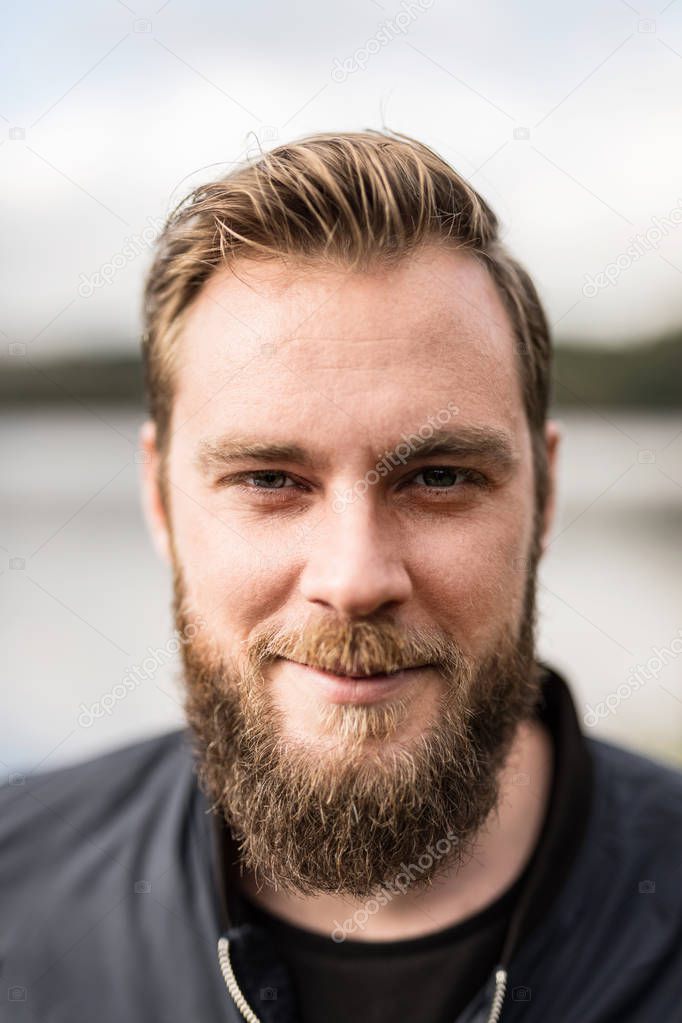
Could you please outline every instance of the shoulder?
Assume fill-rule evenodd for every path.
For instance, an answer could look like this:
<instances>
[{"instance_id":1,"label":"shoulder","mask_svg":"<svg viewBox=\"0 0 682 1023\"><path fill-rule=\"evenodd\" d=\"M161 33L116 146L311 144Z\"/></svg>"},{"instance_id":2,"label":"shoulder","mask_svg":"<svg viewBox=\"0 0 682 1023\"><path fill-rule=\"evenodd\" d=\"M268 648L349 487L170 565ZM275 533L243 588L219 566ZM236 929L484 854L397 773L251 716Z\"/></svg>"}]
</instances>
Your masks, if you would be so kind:
<instances>
[{"instance_id":1,"label":"shoulder","mask_svg":"<svg viewBox=\"0 0 682 1023\"><path fill-rule=\"evenodd\" d=\"M682 769L602 739L587 738L586 742L594 763L596 785L604 791L612 810L620 819L620 830L641 842L654 841L657 835L666 835L671 840L680 839L680 832L668 831L669 828L682 827ZM641 827L648 822L651 830L643 833Z\"/></svg>"},{"instance_id":2,"label":"shoulder","mask_svg":"<svg viewBox=\"0 0 682 1023\"><path fill-rule=\"evenodd\" d=\"M593 799L588 829L565 903L569 917L581 916L586 933L609 935L613 956L629 947L633 964L641 958L659 961L677 944L682 954L682 886L680 882L680 865L682 854L682 772L672 765L601 739L587 738L594 769Z\"/></svg>"},{"instance_id":3,"label":"shoulder","mask_svg":"<svg viewBox=\"0 0 682 1023\"><path fill-rule=\"evenodd\" d=\"M0 791L0 960L4 979L31 1003L31 1020L92 1020L103 1012L107 1019L169 1019L187 996L185 984L202 975L203 937L218 925L214 921L210 815L197 781L190 732L179 731L118 749L76 765L15 781Z\"/></svg>"},{"instance_id":4,"label":"shoulder","mask_svg":"<svg viewBox=\"0 0 682 1023\"><path fill-rule=\"evenodd\" d=\"M513 963L512 983L531 988L537 1018L557 1018L557 1004L561 1004L561 1020L618 1019L632 1023L671 1018L678 1004L682 971L682 886L679 881L682 852L682 773L677 768L602 739L585 737L593 769L592 798L586 834L555 908Z\"/></svg>"},{"instance_id":5,"label":"shoulder","mask_svg":"<svg viewBox=\"0 0 682 1023\"><path fill-rule=\"evenodd\" d=\"M682 771L657 759L600 739L588 738L587 742L594 766L594 804L592 814L591 837L603 878L607 877L614 893L619 888L625 900L642 908L643 902L636 896L656 891L671 912L675 906L682 924L682 888L679 871L682 854Z\"/></svg>"},{"instance_id":6,"label":"shoulder","mask_svg":"<svg viewBox=\"0 0 682 1023\"><path fill-rule=\"evenodd\" d=\"M180 730L123 747L72 766L33 775L12 774L8 784L0 788L0 888L4 897L42 880L48 867L53 884L62 868L73 874L74 864L115 856L134 836L138 846L149 832L148 820L164 806L169 813L173 803L186 799L194 778L190 742L186 731Z\"/></svg>"}]
</instances>

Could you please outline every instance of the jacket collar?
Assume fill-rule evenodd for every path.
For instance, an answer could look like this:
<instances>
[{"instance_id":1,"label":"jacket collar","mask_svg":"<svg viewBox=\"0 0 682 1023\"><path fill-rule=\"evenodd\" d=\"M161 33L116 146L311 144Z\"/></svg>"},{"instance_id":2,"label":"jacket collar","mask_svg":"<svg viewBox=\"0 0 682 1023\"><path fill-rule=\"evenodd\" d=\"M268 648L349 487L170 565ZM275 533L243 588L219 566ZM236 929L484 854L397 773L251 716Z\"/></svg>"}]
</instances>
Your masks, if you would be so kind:
<instances>
[{"instance_id":1,"label":"jacket collar","mask_svg":"<svg viewBox=\"0 0 682 1023\"><path fill-rule=\"evenodd\" d=\"M487 1018L486 1006L500 989L500 971L506 972L511 961L521 945L544 918L562 890L585 836L593 800L594 772L592 757L579 723L574 702L569 688L561 673L538 661L540 692L536 713L550 732L554 751L552 777L540 838L523 874L523 881L507 932L499 961L488 983L469 1007L474 1016L465 1012L460 1020ZM239 877L239 849L236 841L220 814L212 814L213 871L219 906L221 934L229 936L231 945L240 960L239 946L251 944L256 939L255 930L239 918L238 900L230 899L230 893L236 891ZM279 978L279 989L284 991L286 984ZM257 956L265 967L266 954ZM269 969L279 969L274 962L269 961Z\"/></svg>"}]
</instances>

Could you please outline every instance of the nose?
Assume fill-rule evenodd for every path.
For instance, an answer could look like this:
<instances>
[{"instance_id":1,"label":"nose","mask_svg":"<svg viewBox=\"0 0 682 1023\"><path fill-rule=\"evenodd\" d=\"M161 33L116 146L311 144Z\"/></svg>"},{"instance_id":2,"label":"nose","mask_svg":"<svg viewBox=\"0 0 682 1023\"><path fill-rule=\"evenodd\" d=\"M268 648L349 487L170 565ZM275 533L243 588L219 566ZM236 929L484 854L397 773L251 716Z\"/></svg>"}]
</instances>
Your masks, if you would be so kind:
<instances>
[{"instance_id":1,"label":"nose","mask_svg":"<svg viewBox=\"0 0 682 1023\"><path fill-rule=\"evenodd\" d=\"M398 539L366 499L358 499L338 512L328 509L324 518L314 531L308 551L308 558L300 578L301 593L305 599L348 617L367 616L387 607L403 603L411 596L412 584Z\"/></svg>"}]
</instances>

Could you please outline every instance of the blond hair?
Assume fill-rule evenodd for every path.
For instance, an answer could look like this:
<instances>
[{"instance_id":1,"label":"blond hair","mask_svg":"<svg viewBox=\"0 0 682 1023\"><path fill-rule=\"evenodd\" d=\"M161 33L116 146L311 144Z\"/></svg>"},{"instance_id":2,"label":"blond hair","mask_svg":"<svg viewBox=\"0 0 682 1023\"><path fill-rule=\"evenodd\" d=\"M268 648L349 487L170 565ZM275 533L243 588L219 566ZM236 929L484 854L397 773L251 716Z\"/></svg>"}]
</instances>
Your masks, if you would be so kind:
<instances>
[{"instance_id":1,"label":"blond hair","mask_svg":"<svg viewBox=\"0 0 682 1023\"><path fill-rule=\"evenodd\" d=\"M501 244L497 217L479 193L428 146L402 133L374 131L318 134L279 146L244 163L219 180L197 187L173 210L160 237L145 287L143 353L148 398L160 448L166 446L172 409L174 356L187 312L206 281L218 269L240 258L281 261L313 266L324 264L355 271L396 264L428 242L467 250L487 267L506 307L515 337L524 403L533 443L538 501L544 503L546 476L544 430L550 396L551 342L547 320L531 277Z\"/></svg>"}]
</instances>

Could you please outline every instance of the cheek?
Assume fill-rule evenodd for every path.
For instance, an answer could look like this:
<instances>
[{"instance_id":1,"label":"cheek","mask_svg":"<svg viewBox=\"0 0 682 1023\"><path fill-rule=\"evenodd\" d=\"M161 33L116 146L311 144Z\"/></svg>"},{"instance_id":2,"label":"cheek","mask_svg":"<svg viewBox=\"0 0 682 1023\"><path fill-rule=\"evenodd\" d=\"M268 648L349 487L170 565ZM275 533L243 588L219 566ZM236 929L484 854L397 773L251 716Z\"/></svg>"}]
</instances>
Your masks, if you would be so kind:
<instances>
[{"instance_id":1,"label":"cheek","mask_svg":"<svg viewBox=\"0 0 682 1023\"><path fill-rule=\"evenodd\" d=\"M491 508L486 514L452 523L438 530L430 539L424 537L413 555L415 592L424 594L430 616L457 637L467 651L475 655L491 648L507 625L516 628L523 614L525 589L532 535L532 509L523 496L510 495L503 506Z\"/></svg>"},{"instance_id":2,"label":"cheek","mask_svg":"<svg viewBox=\"0 0 682 1023\"><path fill-rule=\"evenodd\" d=\"M223 638L219 645L225 648L225 639L243 639L255 625L275 612L282 602L290 584L291 560L271 548L240 534L238 527L224 517L199 505L195 499L175 490L172 501L173 532L176 554L184 577L187 599L194 612L204 616L212 635Z\"/></svg>"}]
</instances>

